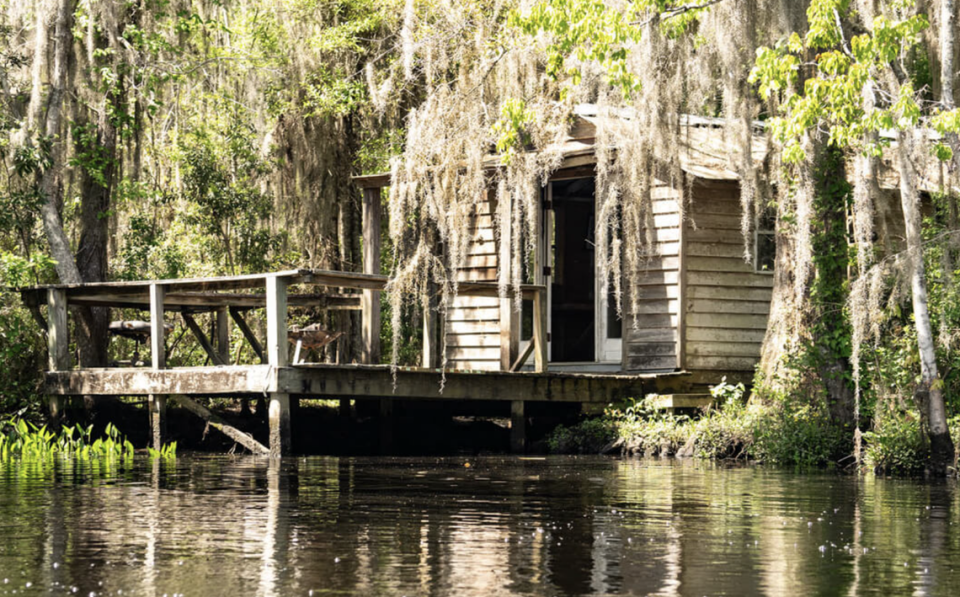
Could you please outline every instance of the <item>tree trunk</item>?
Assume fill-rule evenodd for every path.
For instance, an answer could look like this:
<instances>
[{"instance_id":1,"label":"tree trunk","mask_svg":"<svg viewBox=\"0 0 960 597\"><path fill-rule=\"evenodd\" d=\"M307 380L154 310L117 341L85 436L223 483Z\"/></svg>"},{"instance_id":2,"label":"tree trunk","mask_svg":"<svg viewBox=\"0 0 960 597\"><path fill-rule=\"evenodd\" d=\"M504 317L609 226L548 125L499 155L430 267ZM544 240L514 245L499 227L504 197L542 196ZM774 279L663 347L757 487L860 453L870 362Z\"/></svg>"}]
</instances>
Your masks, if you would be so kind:
<instances>
[{"instance_id":1,"label":"tree trunk","mask_svg":"<svg viewBox=\"0 0 960 597\"><path fill-rule=\"evenodd\" d=\"M899 133L896 155L900 178L901 203L904 217L914 316L921 364L921 378L915 391L915 400L926 418L931 444L930 473L940 476L945 475L948 467L953 464L954 448L947 423L946 412L943 394L943 382L939 375L936 358L934 338L930 321L924 268L921 229L920 199L917 191L911 157L914 134L912 130L904 130Z\"/></svg>"},{"instance_id":2,"label":"tree trunk","mask_svg":"<svg viewBox=\"0 0 960 597\"><path fill-rule=\"evenodd\" d=\"M786 226L778 213L775 237L776 248L770 313L766 331L762 345L759 368L760 380L762 387L769 390L778 390L786 358L794 344L795 328L792 317L800 303L796 295L795 275L796 251L794 235L788 231Z\"/></svg>"},{"instance_id":3,"label":"tree trunk","mask_svg":"<svg viewBox=\"0 0 960 597\"><path fill-rule=\"evenodd\" d=\"M848 297L845 285L848 273L848 245L846 212L852 189L846 181L843 152L829 145L818 152L814 165L815 194L814 199L814 214L816 222L812 243L815 279L812 284L809 300L810 305L808 326L812 333L811 338L819 381L826 392L827 406L833 421L852 431L855 423L855 391L850 381L851 375L848 350L851 333L849 323L843 315L843 309Z\"/></svg>"},{"instance_id":4,"label":"tree trunk","mask_svg":"<svg viewBox=\"0 0 960 597\"><path fill-rule=\"evenodd\" d=\"M954 87L955 70L956 24L956 7L955 0L940 0L940 26L939 45L940 73L939 82L941 96L940 101L941 106L944 111L950 111L956 107ZM946 144L951 148L953 155L948 165L947 172L947 179L944 185L948 198L948 224L951 229L956 229L960 220L958 210L956 193L952 191L958 170L960 166L960 139L956 133L948 133L945 137ZM951 257L951 253L948 248L944 253L948 266Z\"/></svg>"},{"instance_id":5,"label":"tree trunk","mask_svg":"<svg viewBox=\"0 0 960 597\"><path fill-rule=\"evenodd\" d=\"M781 205L776 230L776 252L770 318L762 347L760 367L763 385L767 390L797 392L798 388L784 386L784 380L795 380L797 372L786 370L791 366L787 357L800 356L812 367L800 371L800 394L817 397L825 395L827 407L834 421L851 429L854 421L855 395L848 381L850 367L844 344L838 340L846 332L846 321L840 314L846 299L844 288L846 276L846 204L850 188L843 183L845 179L842 154L836 149L814 140L808 150L810 161L801 167L808 169L795 194L797 201L809 201L812 222L784 222L783 213L801 211ZM810 226L812 262L809 268L801 263L798 226Z\"/></svg>"},{"instance_id":6,"label":"tree trunk","mask_svg":"<svg viewBox=\"0 0 960 597\"><path fill-rule=\"evenodd\" d=\"M940 64L941 70L940 75L941 103L945 111L955 108L954 83L955 66L954 68L956 8L954 0L940 0L940 37L939 41L940 47Z\"/></svg>"},{"instance_id":7,"label":"tree trunk","mask_svg":"<svg viewBox=\"0 0 960 597\"><path fill-rule=\"evenodd\" d=\"M41 205L41 215L45 233L53 258L56 262L56 270L61 282L67 284L81 283L81 276L74 260L69 241L64 231L59 211L61 189L60 184L61 159L63 152L63 144L60 136L62 107L72 40L70 32L73 12L73 0L61 0L57 7L55 24L53 68L48 99L44 133L47 141L51 143L51 165L42 172L40 178L40 190L44 199Z\"/></svg>"},{"instance_id":8,"label":"tree trunk","mask_svg":"<svg viewBox=\"0 0 960 597\"><path fill-rule=\"evenodd\" d=\"M107 114L110 110L105 105L99 114L95 135L87 138L95 146L78 148L88 155L92 153L99 157L98 163L82 169L81 180L80 237L77 252L77 265L83 282L97 282L106 281L108 272L109 215L116 168L117 131ZM107 365L107 356L109 308L91 308L89 317L83 319L78 329L78 342L81 367L97 367ZM119 109L120 98L118 94L106 101L114 104L114 109ZM98 168L96 177L88 168Z\"/></svg>"}]
</instances>

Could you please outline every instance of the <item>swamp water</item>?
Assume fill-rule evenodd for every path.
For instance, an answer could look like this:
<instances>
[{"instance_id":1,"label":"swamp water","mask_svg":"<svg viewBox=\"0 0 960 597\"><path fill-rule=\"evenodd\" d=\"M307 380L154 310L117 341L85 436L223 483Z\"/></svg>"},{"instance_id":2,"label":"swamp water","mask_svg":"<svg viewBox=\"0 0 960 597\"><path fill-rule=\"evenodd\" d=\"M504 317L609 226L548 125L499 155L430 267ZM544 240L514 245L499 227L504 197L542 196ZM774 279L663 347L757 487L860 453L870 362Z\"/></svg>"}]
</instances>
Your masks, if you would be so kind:
<instances>
[{"instance_id":1,"label":"swamp water","mask_svg":"<svg viewBox=\"0 0 960 597\"><path fill-rule=\"evenodd\" d=\"M289 458L280 463L252 457L182 456L172 463L137 459L124 470L60 462L42 467L13 462L0 466L0 595L421 595L867 595L960 595L960 504L955 483L934 484L677 461L625 460L596 457L368 458Z\"/></svg>"}]
</instances>

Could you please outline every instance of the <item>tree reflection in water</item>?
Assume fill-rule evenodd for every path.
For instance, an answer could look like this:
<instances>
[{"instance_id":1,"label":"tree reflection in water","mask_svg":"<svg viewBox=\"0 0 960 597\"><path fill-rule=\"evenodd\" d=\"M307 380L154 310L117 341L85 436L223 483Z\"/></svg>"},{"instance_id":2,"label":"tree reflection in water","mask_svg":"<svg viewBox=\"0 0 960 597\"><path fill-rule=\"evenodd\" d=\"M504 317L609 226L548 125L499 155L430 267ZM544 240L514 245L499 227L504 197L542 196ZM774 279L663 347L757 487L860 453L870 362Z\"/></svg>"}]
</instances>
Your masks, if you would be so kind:
<instances>
[{"instance_id":1,"label":"tree reflection in water","mask_svg":"<svg viewBox=\"0 0 960 597\"><path fill-rule=\"evenodd\" d=\"M466 461L462 458L336 458L272 459L193 456L170 462L138 460L125 469L94 463L59 462L55 467L13 463L0 467L0 514L4 537L0 550L0 595L73 591L83 594L290 595L331 593L365 595L579 595L628 594L687 595L888 594L949 595L960 580L955 483L934 484L686 462L559 457L541 458L489 457Z\"/></svg>"}]
</instances>

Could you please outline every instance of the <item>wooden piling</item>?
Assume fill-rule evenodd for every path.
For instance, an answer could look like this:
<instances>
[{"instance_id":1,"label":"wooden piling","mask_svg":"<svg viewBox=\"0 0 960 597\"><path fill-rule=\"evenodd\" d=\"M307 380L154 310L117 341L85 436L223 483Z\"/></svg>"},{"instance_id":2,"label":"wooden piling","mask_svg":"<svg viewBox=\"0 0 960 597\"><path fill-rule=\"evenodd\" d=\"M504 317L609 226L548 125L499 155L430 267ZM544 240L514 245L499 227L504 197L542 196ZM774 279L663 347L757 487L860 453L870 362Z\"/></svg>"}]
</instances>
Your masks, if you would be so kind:
<instances>
[{"instance_id":1,"label":"wooden piling","mask_svg":"<svg viewBox=\"0 0 960 597\"><path fill-rule=\"evenodd\" d=\"M150 330L151 368L155 371L163 370L166 366L164 315L164 305L166 290L164 286L156 284L151 284L148 292L150 307ZM151 440L152 446L155 450L161 450L166 438L166 395L152 394L148 396L148 408Z\"/></svg>"},{"instance_id":2,"label":"wooden piling","mask_svg":"<svg viewBox=\"0 0 960 597\"><path fill-rule=\"evenodd\" d=\"M511 452L521 454L525 452L526 446L526 427L525 404L524 400L515 400L511 402L511 415L510 444Z\"/></svg>"},{"instance_id":3,"label":"wooden piling","mask_svg":"<svg viewBox=\"0 0 960 597\"><path fill-rule=\"evenodd\" d=\"M167 399L165 395L154 395L148 395L148 405L151 435L151 444L154 450L160 451L162 448L167 435L166 430L166 407Z\"/></svg>"},{"instance_id":4,"label":"wooden piling","mask_svg":"<svg viewBox=\"0 0 960 597\"><path fill-rule=\"evenodd\" d=\"M287 278L280 276L269 276L266 278L267 352L268 364L277 369L288 366L287 309ZM272 457L290 454L292 444L290 408L290 395L282 392L271 392L268 411L270 435L270 453Z\"/></svg>"}]
</instances>

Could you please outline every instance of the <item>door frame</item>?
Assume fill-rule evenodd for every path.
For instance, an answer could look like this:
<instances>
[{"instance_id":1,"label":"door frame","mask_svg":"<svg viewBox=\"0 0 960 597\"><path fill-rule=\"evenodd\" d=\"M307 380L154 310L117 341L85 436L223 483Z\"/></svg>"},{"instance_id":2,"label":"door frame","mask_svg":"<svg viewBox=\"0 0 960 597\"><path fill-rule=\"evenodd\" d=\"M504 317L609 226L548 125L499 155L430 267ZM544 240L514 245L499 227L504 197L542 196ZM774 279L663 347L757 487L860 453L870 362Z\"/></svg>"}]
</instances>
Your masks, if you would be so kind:
<instances>
[{"instance_id":1,"label":"door frame","mask_svg":"<svg viewBox=\"0 0 960 597\"><path fill-rule=\"evenodd\" d=\"M548 363L552 360L552 295L551 282L554 264L554 250L553 243L554 219L553 181L571 180L583 178L596 178L579 175L574 176L551 179L543 190L540 205L541 212L538 219L538 237L535 272L537 276L536 283L546 285L547 303L547 313ZM607 338L607 312L608 296L601 296L600 289L602 285L600 278L596 274L596 260L594 266L596 288L595 293L594 321L595 329L595 354L592 363L609 365L622 363L623 338ZM599 212L595 196L595 213Z\"/></svg>"}]
</instances>

